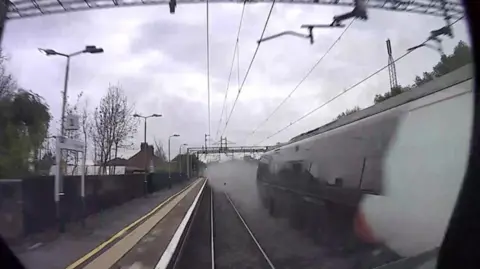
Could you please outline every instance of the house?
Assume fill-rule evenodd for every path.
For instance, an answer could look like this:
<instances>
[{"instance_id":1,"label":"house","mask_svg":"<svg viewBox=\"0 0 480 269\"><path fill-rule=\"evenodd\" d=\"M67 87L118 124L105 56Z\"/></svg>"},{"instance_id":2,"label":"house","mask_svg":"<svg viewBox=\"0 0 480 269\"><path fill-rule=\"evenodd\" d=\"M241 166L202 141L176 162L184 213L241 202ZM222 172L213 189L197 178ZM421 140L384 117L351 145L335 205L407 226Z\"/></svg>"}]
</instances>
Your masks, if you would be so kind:
<instances>
[{"instance_id":1,"label":"house","mask_svg":"<svg viewBox=\"0 0 480 269\"><path fill-rule=\"evenodd\" d=\"M106 163L107 170L108 170L121 171L126 174L135 173L144 173L146 167L148 172L152 172L156 170L156 168L160 166L162 162L160 158L154 155L154 146L142 142L140 145L140 150L128 159L121 158L117 157L110 160Z\"/></svg>"},{"instance_id":2,"label":"house","mask_svg":"<svg viewBox=\"0 0 480 269\"><path fill-rule=\"evenodd\" d=\"M186 172L187 163L186 154L181 154L183 155L178 155L172 159L170 163L171 167L171 171L179 172L181 168L183 173L185 170ZM183 167L180 167L181 166Z\"/></svg>"},{"instance_id":3,"label":"house","mask_svg":"<svg viewBox=\"0 0 480 269\"><path fill-rule=\"evenodd\" d=\"M128 160L123 158L117 157L116 158L109 160L106 164L106 169L107 174L123 174L127 173L128 169Z\"/></svg>"},{"instance_id":4,"label":"house","mask_svg":"<svg viewBox=\"0 0 480 269\"><path fill-rule=\"evenodd\" d=\"M190 166L191 171L198 171L198 169L202 169L207 165L198 159L198 156L194 155L190 155L188 162L187 159L187 155L185 154L180 154L182 155L178 155L171 160L171 171L174 171L178 172L181 170L182 173L187 173L187 167Z\"/></svg>"},{"instance_id":5,"label":"house","mask_svg":"<svg viewBox=\"0 0 480 269\"><path fill-rule=\"evenodd\" d=\"M107 166L125 166L126 168L128 160L123 158L118 157L113 159L112 159L107 162L106 165Z\"/></svg>"},{"instance_id":6,"label":"house","mask_svg":"<svg viewBox=\"0 0 480 269\"><path fill-rule=\"evenodd\" d=\"M161 158L160 158L154 154L154 146L142 142L140 145L140 150L126 161L126 173L141 172L145 172L145 166L150 173L156 170L156 168L160 166L162 162Z\"/></svg>"}]
</instances>

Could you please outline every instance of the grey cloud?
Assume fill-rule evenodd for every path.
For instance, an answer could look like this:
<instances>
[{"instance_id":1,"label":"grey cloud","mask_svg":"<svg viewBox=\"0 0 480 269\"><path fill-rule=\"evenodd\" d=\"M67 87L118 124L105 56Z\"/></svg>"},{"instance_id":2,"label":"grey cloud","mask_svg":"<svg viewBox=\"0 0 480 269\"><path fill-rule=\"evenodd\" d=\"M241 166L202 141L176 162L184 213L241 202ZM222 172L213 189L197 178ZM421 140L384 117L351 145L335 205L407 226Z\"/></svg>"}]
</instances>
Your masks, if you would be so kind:
<instances>
[{"instance_id":1,"label":"grey cloud","mask_svg":"<svg viewBox=\"0 0 480 269\"><path fill-rule=\"evenodd\" d=\"M166 144L169 133L178 132L183 136L171 144L177 150L180 142L199 145L203 144L203 133L207 132L206 84L193 85L184 82L206 76L206 35L204 6L181 5L175 15L169 15L165 7L133 8L91 11L8 22L3 46L11 56L9 67L22 85L35 91L46 97L55 115L59 115L60 91L63 85L64 59L47 58L37 53L36 48L47 46L63 51L69 51L88 44L104 46L106 54L77 57L72 62L72 71L69 89L72 95L84 90L94 105L107 89L108 83L121 84L140 113L162 113L166 117L149 121L148 140L158 137ZM355 22L342 39L292 97L249 141L257 142L293 121L387 63L385 39L391 38L395 56L399 56L410 46L420 43L431 30L442 25L442 20L433 17L372 10L368 22ZM232 117L226 133L230 140L241 143L253 129L267 117L338 37L342 29L314 31L316 42L311 46L307 40L294 37L283 37L262 44ZM212 137L216 132L231 63L241 8L241 4L210 5L211 82L212 96L211 129ZM388 90L388 75L384 72L308 117L265 143L284 141L299 133L326 123L345 109L357 105L363 107L371 105L374 94ZM329 23L332 16L348 9L328 6L298 6L276 5L266 32L267 36L283 30L302 31L299 26L304 23ZM240 73L243 78L261 33L270 4L249 4L246 8L240 39ZM439 59L435 51L419 50L396 65L401 84L410 84L415 75L429 69ZM469 37L460 24L455 27L456 39L445 41L445 50L450 51L457 41ZM235 64L227 106L229 112L237 91L236 65ZM136 146L143 139L143 131L141 127L135 141ZM159 53L158 59L149 53Z\"/></svg>"},{"instance_id":2,"label":"grey cloud","mask_svg":"<svg viewBox=\"0 0 480 269\"><path fill-rule=\"evenodd\" d=\"M205 48L205 24L184 24L182 20L174 21L158 20L144 24L131 45L132 53L141 50L159 50L170 56L172 60L180 62L189 67L195 67L201 72L205 72L206 68ZM257 73L271 81L277 81L281 83L291 82L305 72L299 68L291 71L298 70L298 75L289 71L287 76L285 71L291 68L292 60L308 59L311 55L311 51L293 47L298 44L298 40L291 40L287 45L278 43L268 43L261 48L251 71L252 77ZM231 63L238 24L238 18L220 11L212 12L211 29L211 75L220 79L227 79ZM243 78L253 53L256 46L256 41L260 35L266 16L251 6L247 6L245 17L240 38L241 76ZM275 14L271 16L281 17L283 14ZM309 47L308 42L303 42L304 46ZM316 47L327 46L322 43ZM269 11L264 8L260 11ZM277 24L282 22L278 20Z\"/></svg>"},{"instance_id":3,"label":"grey cloud","mask_svg":"<svg viewBox=\"0 0 480 269\"><path fill-rule=\"evenodd\" d=\"M140 27L141 29L131 44L131 52L134 53L145 50L159 50L174 61L188 68L194 68L201 72L206 72L206 58L205 54L206 50L206 29L204 24L185 24L180 21L169 21L159 20L145 24ZM229 32L233 27L230 27L223 32L220 30L215 31L212 29L211 33L212 37L210 41L211 51L211 75L226 79L228 75L228 70L227 66L230 66L231 59L233 55L234 34Z\"/></svg>"}]
</instances>

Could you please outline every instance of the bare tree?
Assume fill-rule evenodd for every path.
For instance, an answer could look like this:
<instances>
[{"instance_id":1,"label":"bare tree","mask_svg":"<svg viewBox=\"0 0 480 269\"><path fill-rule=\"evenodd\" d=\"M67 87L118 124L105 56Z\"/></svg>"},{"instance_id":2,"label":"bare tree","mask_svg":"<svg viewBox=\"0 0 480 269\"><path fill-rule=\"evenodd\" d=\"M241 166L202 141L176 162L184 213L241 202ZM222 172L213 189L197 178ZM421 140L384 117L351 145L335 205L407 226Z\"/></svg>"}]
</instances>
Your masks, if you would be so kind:
<instances>
[{"instance_id":1,"label":"bare tree","mask_svg":"<svg viewBox=\"0 0 480 269\"><path fill-rule=\"evenodd\" d=\"M118 118L120 119L120 123L115 130L114 149L114 157L117 158L119 149L131 149L134 145L132 141L137 131L138 119L133 117L134 111L133 106L129 106L125 97L124 107L119 111Z\"/></svg>"},{"instance_id":2,"label":"bare tree","mask_svg":"<svg viewBox=\"0 0 480 269\"><path fill-rule=\"evenodd\" d=\"M5 66L5 62L8 61L8 57L4 54L1 48L0 49L0 98L5 97L12 94L17 88L16 82L12 75L8 73Z\"/></svg>"},{"instance_id":3,"label":"bare tree","mask_svg":"<svg viewBox=\"0 0 480 269\"><path fill-rule=\"evenodd\" d=\"M165 152L163 148L163 143L162 145L161 141L157 141L155 137L154 140L154 144L155 148L154 155L158 157L162 163L165 163L167 160Z\"/></svg>"},{"instance_id":4,"label":"bare tree","mask_svg":"<svg viewBox=\"0 0 480 269\"><path fill-rule=\"evenodd\" d=\"M96 151L95 153L99 163L105 173L107 162L114 156L116 157L119 149L126 148L131 145L130 140L136 132L137 119L133 117L134 106L130 105L124 92L120 86L110 85L105 96L103 96L97 108L95 109L92 124L89 129L93 144Z\"/></svg>"}]
</instances>

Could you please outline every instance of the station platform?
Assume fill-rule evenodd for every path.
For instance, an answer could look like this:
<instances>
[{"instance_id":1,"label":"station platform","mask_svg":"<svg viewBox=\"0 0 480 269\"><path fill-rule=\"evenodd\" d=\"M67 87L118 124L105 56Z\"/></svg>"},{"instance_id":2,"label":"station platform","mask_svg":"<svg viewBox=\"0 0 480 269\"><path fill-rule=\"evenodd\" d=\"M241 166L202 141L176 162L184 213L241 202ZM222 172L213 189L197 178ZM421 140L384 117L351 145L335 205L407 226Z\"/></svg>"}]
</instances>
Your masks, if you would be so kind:
<instances>
[{"instance_id":1,"label":"station platform","mask_svg":"<svg viewBox=\"0 0 480 269\"><path fill-rule=\"evenodd\" d=\"M182 186L161 192L143 200L133 201L129 204L120 206L111 212L104 214L101 224L79 233L68 233L51 242L36 244L17 254L26 268L73 269L86 268L90 269L121 268L141 269L146 268L158 268L162 256L168 256L167 249L186 214L207 180L200 178L189 182ZM132 221L132 216L136 217Z\"/></svg>"}]
</instances>

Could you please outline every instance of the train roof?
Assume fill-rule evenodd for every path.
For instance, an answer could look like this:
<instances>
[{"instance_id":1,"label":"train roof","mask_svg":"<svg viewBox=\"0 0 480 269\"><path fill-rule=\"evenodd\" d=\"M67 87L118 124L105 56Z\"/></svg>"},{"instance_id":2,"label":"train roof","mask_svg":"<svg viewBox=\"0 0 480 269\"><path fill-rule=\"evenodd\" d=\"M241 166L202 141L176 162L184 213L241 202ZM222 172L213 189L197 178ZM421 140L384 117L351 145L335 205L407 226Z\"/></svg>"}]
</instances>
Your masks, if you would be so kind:
<instances>
[{"instance_id":1,"label":"train roof","mask_svg":"<svg viewBox=\"0 0 480 269\"><path fill-rule=\"evenodd\" d=\"M297 142L315 135L323 133L379 113L415 100L442 90L463 82L473 78L473 68L472 64L468 64L460 68L459 68L454 71L428 82L423 85L414 88L401 94L397 95L379 103L359 111L348 115L317 128L301 134L292 138L287 144ZM283 147L286 144L282 144Z\"/></svg>"}]
</instances>

